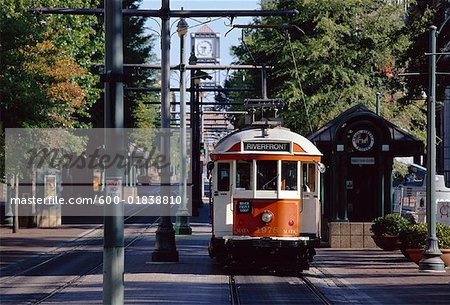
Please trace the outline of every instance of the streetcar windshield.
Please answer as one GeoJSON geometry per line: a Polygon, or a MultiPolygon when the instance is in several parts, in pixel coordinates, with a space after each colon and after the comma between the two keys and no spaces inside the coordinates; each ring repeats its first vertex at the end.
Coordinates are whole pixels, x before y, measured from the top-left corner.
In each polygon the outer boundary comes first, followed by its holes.
{"type": "Polygon", "coordinates": [[[250,160],[251,161],[237,161],[236,168],[236,189],[243,190],[251,190],[252,188],[251,184],[252,178],[251,180],[252,174],[251,176],[252,170],[252,163],[254,163],[250,160]]]}
{"type": "Polygon", "coordinates": [[[257,190],[277,190],[278,171],[277,170],[277,161],[256,160],[257,174],[257,190]]]}

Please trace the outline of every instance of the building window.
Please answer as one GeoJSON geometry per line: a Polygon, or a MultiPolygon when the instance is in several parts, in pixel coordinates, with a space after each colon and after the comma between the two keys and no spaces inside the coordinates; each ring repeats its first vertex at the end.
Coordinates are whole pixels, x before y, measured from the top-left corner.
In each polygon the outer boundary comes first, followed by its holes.
{"type": "Polygon", "coordinates": [[[236,168],[236,189],[245,190],[250,190],[252,189],[251,180],[252,182],[251,176],[252,178],[252,163],[254,163],[250,160],[251,161],[237,161],[236,168]]]}
{"type": "Polygon", "coordinates": [[[277,190],[278,171],[277,170],[277,161],[264,161],[258,160],[256,162],[257,166],[257,190],[277,190]]]}
{"type": "Polygon", "coordinates": [[[297,190],[297,161],[282,161],[281,166],[281,190],[297,190]]]}

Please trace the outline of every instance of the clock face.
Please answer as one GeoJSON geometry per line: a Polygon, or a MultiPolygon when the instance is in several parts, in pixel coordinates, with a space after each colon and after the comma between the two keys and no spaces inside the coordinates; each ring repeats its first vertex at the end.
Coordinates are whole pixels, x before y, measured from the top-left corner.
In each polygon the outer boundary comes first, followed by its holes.
{"type": "Polygon", "coordinates": [[[212,57],[213,49],[212,42],[209,40],[199,40],[196,47],[197,55],[199,57],[212,57]]]}
{"type": "Polygon", "coordinates": [[[373,147],[374,143],[374,137],[372,133],[370,131],[361,129],[355,132],[352,138],[352,143],[353,147],[359,151],[367,151],[371,149],[373,147]]]}

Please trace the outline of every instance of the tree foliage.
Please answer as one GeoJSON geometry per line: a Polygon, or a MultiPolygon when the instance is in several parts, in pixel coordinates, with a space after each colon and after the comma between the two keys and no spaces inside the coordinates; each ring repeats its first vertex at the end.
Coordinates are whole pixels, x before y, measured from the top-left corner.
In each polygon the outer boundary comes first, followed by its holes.
{"type": "Polygon", "coordinates": [[[1,9],[1,59],[0,94],[3,106],[2,119],[5,127],[78,127],[85,126],[81,119],[89,116],[89,109],[98,97],[98,89],[94,88],[98,78],[89,71],[91,63],[101,54],[102,39],[101,33],[92,28],[92,24],[97,22],[96,18],[91,16],[70,16],[48,15],[37,16],[27,11],[32,7],[96,7],[96,0],[61,1],[57,0],[27,1],[2,0],[1,9]]]}
{"type": "MultiPolygon", "coordinates": [[[[395,72],[404,69],[404,64],[399,58],[411,45],[410,37],[405,29],[404,12],[401,7],[382,0],[307,0],[285,1],[262,1],[262,9],[296,9],[300,12],[288,22],[295,26],[287,30],[278,28],[253,30],[246,33],[245,43],[232,49],[239,63],[264,63],[274,65],[269,82],[269,96],[281,98],[288,103],[288,110],[283,113],[286,125],[298,132],[308,134],[353,105],[361,103],[372,109],[375,109],[375,93],[378,91],[383,93],[382,113],[386,118],[420,136],[421,132],[416,132],[416,127],[421,128],[424,122],[423,107],[419,104],[399,103],[403,93],[403,84],[399,78],[395,77],[395,72]],[[406,112],[410,114],[410,107],[415,117],[410,115],[398,116],[406,112]]],[[[255,19],[255,23],[270,24],[282,24],[287,21],[279,17],[255,19]]],[[[254,80],[256,76],[246,75],[254,80]]]]}

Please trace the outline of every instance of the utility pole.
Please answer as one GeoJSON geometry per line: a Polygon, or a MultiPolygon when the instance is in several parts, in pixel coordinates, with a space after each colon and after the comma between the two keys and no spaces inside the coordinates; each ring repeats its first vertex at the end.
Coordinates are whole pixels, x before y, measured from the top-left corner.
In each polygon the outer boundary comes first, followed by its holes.
{"type": "MultiPolygon", "coordinates": [[[[192,188],[192,216],[198,216],[199,212],[198,210],[201,205],[199,201],[201,200],[200,195],[200,185],[198,185],[200,182],[199,168],[200,164],[199,147],[200,147],[199,134],[199,103],[198,99],[199,91],[198,93],[199,86],[197,83],[201,80],[196,78],[199,70],[191,70],[190,87],[190,119],[192,151],[191,153],[192,157],[191,162],[191,175],[193,183],[192,188]]],[[[194,50],[193,45],[192,48],[189,59],[189,65],[193,66],[197,64],[197,59],[194,50]]]]}
{"type": "Polygon", "coordinates": [[[187,168],[186,166],[187,154],[186,137],[187,139],[186,120],[186,102],[185,98],[186,94],[186,87],[185,51],[185,39],[188,29],[188,25],[184,18],[181,18],[177,25],[177,30],[180,40],[180,193],[182,201],[181,206],[177,212],[175,230],[177,235],[188,235],[192,234],[192,228],[190,227],[189,218],[190,214],[187,208],[187,204],[188,200],[187,195],[187,168]]]}
{"type": "MultiPolygon", "coordinates": [[[[124,156],[123,130],[124,124],[123,93],[123,37],[122,0],[117,0],[104,1],[105,9],[105,103],[105,142],[106,152],[112,156],[124,156]]],[[[103,305],[122,305],[124,301],[124,228],[123,205],[105,206],[104,227],[103,275],[103,305]]],[[[118,164],[106,168],[106,196],[121,196],[122,190],[123,173],[118,164]],[[113,185],[119,188],[119,192],[112,192],[113,185]]]]}
{"type": "Polygon", "coordinates": [[[426,248],[423,254],[424,258],[419,262],[419,270],[434,272],[445,272],[445,267],[443,262],[440,258],[441,252],[438,245],[438,239],[436,236],[436,187],[435,183],[436,169],[436,128],[435,123],[436,79],[436,60],[437,26],[431,26],[430,29],[429,79],[429,91],[427,107],[427,165],[426,188],[427,193],[426,198],[426,215],[428,230],[428,236],[426,248]]]}
{"type": "MultiPolygon", "coordinates": [[[[170,7],[169,0],[162,0],[161,15],[161,90],[161,112],[162,144],[162,154],[165,158],[165,163],[170,165],[170,7]]],[[[176,262],[179,260],[178,253],[176,249],[175,238],[175,231],[170,216],[161,216],[156,233],[155,251],[152,254],[152,261],[161,262],[176,262]]],[[[161,184],[164,189],[170,189],[170,166],[165,166],[161,172],[161,184]]]]}

